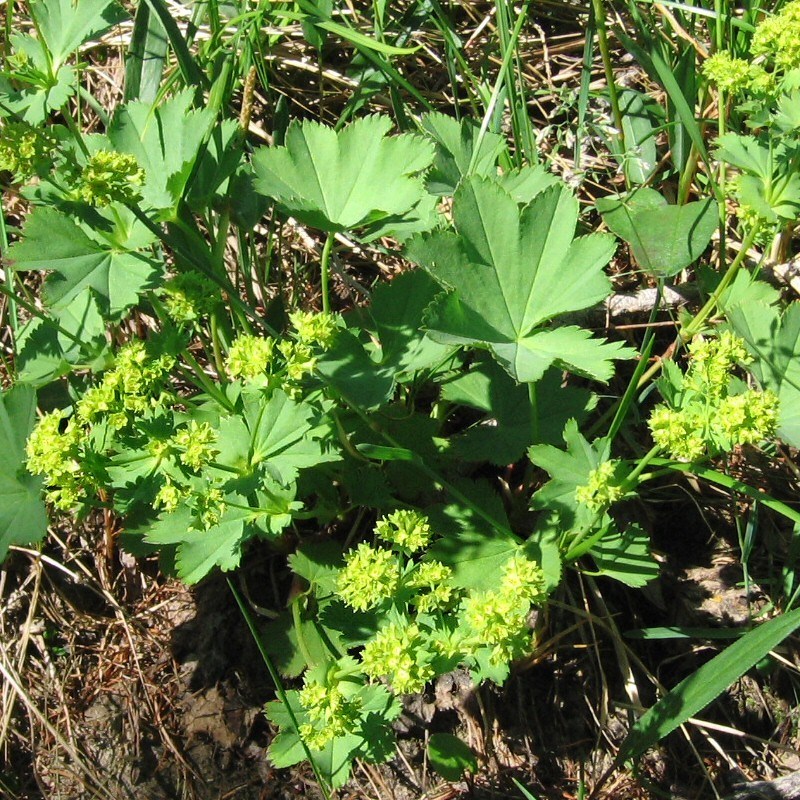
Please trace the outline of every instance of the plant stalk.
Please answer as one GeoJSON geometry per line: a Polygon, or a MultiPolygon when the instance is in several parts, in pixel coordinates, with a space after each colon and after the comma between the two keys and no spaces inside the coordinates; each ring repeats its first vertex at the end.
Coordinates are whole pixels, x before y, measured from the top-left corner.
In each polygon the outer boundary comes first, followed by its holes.
{"type": "Polygon", "coordinates": [[[276,693],[284,706],[302,746],[307,759],[310,764],[325,800],[331,800],[331,793],[306,743],[299,734],[300,727],[295,714],[288,701],[286,693],[279,675],[265,647],[261,636],[249,611],[231,579],[227,577],[227,582],[270,675],[275,687],[276,693]]]}
{"type": "Polygon", "coordinates": [[[605,74],[614,123],[616,130],[621,154],[625,153],[625,140],[623,122],[618,93],[615,80],[614,67],[610,52],[607,31],[607,22],[604,4],[604,0],[592,0],[598,43],[605,74]]]}
{"type": "Polygon", "coordinates": [[[321,271],[321,285],[323,312],[330,313],[329,284],[329,263],[335,235],[332,231],[328,233],[322,252],[320,265],[321,271]]]}

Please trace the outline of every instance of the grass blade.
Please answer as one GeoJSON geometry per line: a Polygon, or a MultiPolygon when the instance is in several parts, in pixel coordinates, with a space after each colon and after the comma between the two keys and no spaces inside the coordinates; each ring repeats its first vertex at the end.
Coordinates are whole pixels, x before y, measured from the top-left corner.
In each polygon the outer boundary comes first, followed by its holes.
{"type": "Polygon", "coordinates": [[[163,74],[168,47],[168,38],[162,22],[146,2],[140,2],[136,12],[130,48],[126,65],[125,88],[125,102],[136,100],[152,104],[156,101],[163,74]]]}
{"type": "Polygon", "coordinates": [[[675,462],[665,459],[655,458],[650,463],[656,466],[662,466],[677,471],[689,471],[696,476],[702,479],[744,495],[777,512],[796,525],[800,524],[800,513],[786,504],[735,478],[708,467],[694,464],[689,469],[684,462],[675,462]]]}
{"type": "Polygon", "coordinates": [[[752,630],[680,683],[653,706],[638,720],[622,744],[617,757],[616,764],[637,759],[649,748],[707,706],[718,696],[800,626],[800,609],[775,618],[752,630]]]}
{"type": "Polygon", "coordinates": [[[164,29],[175,54],[179,68],[186,86],[195,88],[199,92],[206,88],[208,83],[203,72],[190,52],[186,42],[176,22],[163,0],[143,0],[160,21],[164,29]]]}

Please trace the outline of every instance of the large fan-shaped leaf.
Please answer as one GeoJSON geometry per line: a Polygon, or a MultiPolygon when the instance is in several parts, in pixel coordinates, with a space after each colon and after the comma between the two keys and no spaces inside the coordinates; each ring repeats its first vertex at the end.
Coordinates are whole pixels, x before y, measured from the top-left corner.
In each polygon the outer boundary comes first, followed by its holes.
{"type": "Polygon", "coordinates": [[[30,475],[25,469],[25,443],[35,421],[36,396],[32,387],[20,384],[9,391],[0,395],[0,450],[3,454],[0,464],[0,563],[4,559],[10,546],[31,544],[40,541],[47,528],[46,512],[41,497],[41,480],[30,475]]]}
{"type": "Polygon", "coordinates": [[[327,231],[351,230],[391,219],[403,222],[427,197],[422,180],[418,175],[432,163],[434,149],[432,143],[414,135],[385,136],[393,125],[387,116],[371,116],[357,121],[340,131],[309,121],[290,125],[284,147],[260,148],[253,157],[256,190],[278,201],[294,216],[312,226],[327,231]]]}
{"type": "Polygon", "coordinates": [[[194,93],[190,90],[185,90],[157,106],[141,102],[131,102],[117,110],[107,135],[116,149],[133,155],[145,172],[146,178],[142,191],[144,201],[156,209],[171,209],[181,197],[213,118],[211,110],[191,110],[194,93]]]}
{"type": "Polygon", "coordinates": [[[253,518],[254,513],[244,507],[232,507],[225,511],[218,523],[205,530],[199,530],[193,527],[192,512],[188,507],[184,507],[157,520],[146,533],[145,538],[148,543],[177,545],[176,565],[179,577],[187,583],[196,583],[218,565],[224,572],[238,567],[243,543],[246,539],[245,524],[253,518]]]}
{"type": "Polygon", "coordinates": [[[126,12],[117,4],[108,0],[41,0],[31,3],[31,12],[36,21],[38,31],[45,42],[55,65],[59,64],[81,45],[91,38],[97,37],[127,17],[126,12]]]}
{"type": "Polygon", "coordinates": [[[53,270],[55,274],[49,277],[45,289],[45,299],[48,305],[57,310],[65,308],[78,300],[87,288],[93,292],[104,315],[116,318],[137,302],[140,294],[155,286],[161,273],[161,263],[147,254],[125,249],[117,245],[99,243],[89,238],[73,220],[52,208],[37,208],[27,219],[22,240],[10,249],[9,256],[16,271],[53,270]]]}
{"type": "Polygon", "coordinates": [[[494,181],[473,177],[461,185],[455,194],[453,211],[456,232],[438,232],[413,240],[408,249],[409,258],[425,266],[439,283],[453,291],[433,306],[427,321],[431,335],[443,342],[488,346],[511,375],[520,382],[537,381],[552,363],[604,381],[613,374],[612,359],[629,356],[626,348],[591,338],[589,332],[576,327],[548,329],[542,327],[558,315],[587,308],[604,299],[610,293],[610,284],[602,270],[614,251],[614,238],[600,233],[574,239],[578,213],[577,201],[565,187],[553,186],[537,194],[530,204],[521,209],[510,194],[494,181]]]}

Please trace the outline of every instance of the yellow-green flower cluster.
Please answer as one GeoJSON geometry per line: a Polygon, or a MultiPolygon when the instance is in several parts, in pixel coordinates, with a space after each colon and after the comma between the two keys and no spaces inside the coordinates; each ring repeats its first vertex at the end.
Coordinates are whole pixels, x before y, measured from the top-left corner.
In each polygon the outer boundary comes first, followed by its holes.
{"type": "Polygon", "coordinates": [[[170,440],[170,444],[181,451],[179,458],[184,465],[196,471],[201,470],[212,458],[215,454],[214,444],[216,443],[217,433],[208,422],[199,423],[195,420],[190,420],[187,426],[178,431],[170,440]]]}
{"type": "Polygon", "coordinates": [[[577,502],[587,506],[592,511],[596,513],[602,512],[615,502],[620,499],[624,492],[623,488],[615,482],[616,462],[612,461],[604,461],[591,471],[586,484],[577,488],[575,494],[577,502]]]}
{"type": "Polygon", "coordinates": [[[501,588],[503,592],[512,596],[517,596],[534,605],[542,604],[547,597],[545,575],[539,563],[519,553],[515,553],[505,564],[502,571],[501,588]]]}
{"type": "Polygon", "coordinates": [[[226,366],[231,377],[240,377],[246,380],[253,380],[262,376],[269,372],[273,360],[275,345],[274,340],[269,337],[259,337],[251,335],[240,335],[231,345],[228,355],[226,366]]]}
{"type": "Polygon", "coordinates": [[[10,171],[17,181],[25,181],[52,165],[54,151],[57,143],[54,137],[46,130],[32,127],[26,123],[18,122],[6,122],[0,130],[0,171],[10,171]]]}
{"type": "Polygon", "coordinates": [[[704,407],[700,404],[688,405],[684,408],[674,409],[662,404],[654,409],[648,422],[654,443],[667,452],[676,460],[689,462],[695,461],[703,456],[706,450],[706,424],[707,418],[704,407]]]}
{"type": "Polygon", "coordinates": [[[743,341],[730,331],[723,331],[719,337],[699,338],[689,344],[688,349],[691,359],[691,365],[684,379],[684,387],[704,395],[710,395],[714,398],[720,398],[726,393],[732,371],[737,364],[746,365],[752,361],[743,341]]]}
{"type": "Polygon", "coordinates": [[[135,339],[120,349],[116,356],[114,368],[105,373],[101,382],[87,390],[77,404],[75,413],[82,423],[89,424],[105,416],[112,428],[121,429],[127,426],[130,414],[141,414],[150,408],[161,404],[165,401],[161,393],[162,384],[175,362],[174,357],[164,354],[154,357],[148,352],[144,343],[135,339]]]}
{"type": "Polygon", "coordinates": [[[84,392],[77,405],[77,415],[80,420],[87,424],[109,413],[117,407],[117,391],[109,377],[110,373],[106,373],[104,380],[100,383],[90,387],[84,392]]]}
{"type": "Polygon", "coordinates": [[[743,59],[732,57],[727,51],[720,51],[709,57],[704,63],[702,69],[705,77],[722,91],[732,94],[738,94],[752,87],[753,82],[761,79],[761,75],[765,74],[763,69],[743,59]]]}
{"type": "Polygon", "coordinates": [[[144,173],[133,155],[107,150],[100,150],[91,156],[79,175],[73,190],[75,197],[93,206],[106,206],[114,202],[133,203],[141,198],[140,189],[144,181],[144,173]]]}
{"type": "Polygon", "coordinates": [[[544,574],[539,564],[517,553],[504,565],[499,589],[472,593],[463,603],[464,617],[472,633],[467,642],[473,648],[490,647],[490,661],[498,665],[517,659],[525,653],[530,644],[530,633],[528,619],[532,605],[542,603],[546,597],[546,584],[544,574]]]}
{"type": "Polygon", "coordinates": [[[354,732],[360,717],[361,701],[356,697],[347,698],[338,686],[327,687],[320,683],[306,679],[305,687],[299,692],[300,703],[306,711],[311,722],[300,726],[300,736],[312,750],[321,750],[335,738],[354,732]]]}
{"type": "Polygon", "coordinates": [[[81,442],[83,438],[81,430],[70,420],[62,431],[62,416],[60,411],[55,411],[42,417],[32,431],[26,444],[27,468],[33,474],[42,475],[45,483],[48,487],[47,498],[57,509],[66,511],[77,505],[85,495],[81,482],[82,472],[79,459],[81,442]]]}
{"type": "Polygon", "coordinates": [[[720,404],[718,424],[720,434],[719,438],[730,442],[728,448],[738,445],[755,444],[773,436],[777,427],[779,412],[779,400],[776,394],[769,390],[763,391],[749,390],[741,394],[727,397],[720,404]]]}
{"type": "Polygon", "coordinates": [[[365,611],[373,608],[396,593],[400,580],[400,567],[397,557],[391,551],[373,548],[368,543],[361,543],[356,549],[349,552],[345,558],[345,564],[339,574],[337,582],[337,593],[346,605],[360,611],[365,611]]]}
{"type": "Polygon", "coordinates": [[[312,373],[316,366],[317,360],[310,345],[302,342],[297,342],[286,339],[279,343],[278,348],[285,361],[286,377],[291,381],[296,383],[312,373]]]}
{"type": "Polygon", "coordinates": [[[428,546],[433,535],[427,517],[414,510],[400,509],[381,519],[376,523],[375,532],[377,536],[409,553],[414,553],[428,546]]]}
{"type": "Polygon", "coordinates": [[[405,584],[408,588],[419,590],[417,594],[412,598],[412,603],[420,613],[426,613],[437,610],[444,610],[450,607],[457,601],[459,594],[456,588],[452,584],[452,569],[438,561],[433,560],[419,563],[414,571],[409,577],[405,584]]]}
{"type": "Polygon", "coordinates": [[[473,634],[471,643],[473,647],[485,646],[491,648],[490,661],[498,665],[512,661],[523,655],[529,646],[530,636],[527,622],[531,604],[523,599],[501,589],[475,592],[465,600],[463,608],[465,619],[473,634]]]}
{"type": "Polygon", "coordinates": [[[170,513],[176,511],[179,507],[187,498],[187,492],[176,485],[174,482],[167,478],[157,493],[154,502],[154,507],[170,513]]]}
{"type": "Polygon", "coordinates": [[[219,523],[227,507],[222,490],[217,487],[211,487],[205,489],[201,494],[196,495],[196,512],[195,517],[197,524],[203,530],[207,530],[215,525],[219,523]]]}
{"type": "Polygon", "coordinates": [[[794,0],[784,5],[778,14],[765,19],[757,25],[752,39],[750,53],[755,58],[763,56],[768,61],[774,64],[777,69],[787,71],[800,67],[800,0],[794,0]]]}
{"type": "Polygon", "coordinates": [[[759,391],[751,389],[733,395],[729,393],[732,370],[737,363],[746,364],[751,360],[743,341],[727,330],[719,338],[700,340],[690,345],[691,364],[683,380],[680,400],[674,408],[662,403],[654,409],[648,423],[655,443],[677,460],[691,462],[703,457],[708,451],[727,451],[738,445],[757,443],[774,436],[778,420],[779,405],[777,396],[772,391],[759,391]]]}
{"type": "Polygon", "coordinates": [[[425,685],[434,675],[433,669],[427,661],[427,641],[416,624],[411,623],[405,624],[391,623],[384,627],[366,644],[362,653],[362,666],[366,674],[374,679],[386,677],[396,693],[414,693],[422,691],[425,685]]]}
{"type": "Polygon", "coordinates": [[[755,244],[766,248],[772,240],[777,227],[759,211],[743,201],[739,189],[739,182],[742,175],[732,177],[728,184],[728,189],[732,197],[736,197],[737,203],[733,212],[743,224],[745,230],[750,231],[757,229],[755,244]]]}
{"type": "Polygon", "coordinates": [[[317,313],[300,311],[295,311],[289,315],[290,321],[295,330],[297,339],[300,343],[311,345],[317,345],[322,348],[329,348],[334,340],[338,329],[337,316],[328,312],[317,313]]]}
{"type": "Polygon", "coordinates": [[[168,282],[162,289],[162,298],[167,311],[172,320],[180,324],[192,324],[205,317],[209,316],[220,301],[220,290],[212,281],[196,271],[189,271],[177,275],[168,282]]]}

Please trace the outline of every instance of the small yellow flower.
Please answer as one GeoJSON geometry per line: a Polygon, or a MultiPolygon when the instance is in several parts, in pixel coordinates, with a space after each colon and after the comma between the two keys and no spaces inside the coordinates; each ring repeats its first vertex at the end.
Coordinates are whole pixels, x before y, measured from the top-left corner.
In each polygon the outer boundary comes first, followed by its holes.
{"type": "Polygon", "coordinates": [[[327,348],[331,346],[338,330],[337,316],[327,312],[318,313],[299,311],[295,311],[288,316],[296,332],[297,340],[301,343],[309,345],[317,345],[323,348],[327,348]]]}
{"type": "Polygon", "coordinates": [[[227,364],[228,371],[231,377],[241,377],[246,380],[253,380],[269,372],[272,363],[274,351],[274,340],[269,337],[263,338],[250,335],[240,335],[232,344],[228,355],[227,364]]]}
{"type": "Polygon", "coordinates": [[[378,521],[375,528],[375,534],[385,541],[397,545],[408,552],[415,552],[424,548],[429,544],[433,534],[427,517],[417,511],[402,509],[392,513],[378,521]]]}
{"type": "Polygon", "coordinates": [[[623,488],[615,483],[616,461],[605,461],[589,473],[587,484],[577,488],[575,495],[578,502],[587,506],[591,511],[598,513],[605,510],[622,496],[623,488]]]}
{"type": "Polygon", "coordinates": [[[182,463],[196,471],[202,469],[212,458],[216,451],[213,446],[216,441],[217,434],[208,422],[199,423],[195,420],[190,420],[187,426],[176,433],[170,441],[171,446],[182,451],[179,457],[182,463]]]}
{"type": "Polygon", "coordinates": [[[384,600],[393,596],[398,589],[400,578],[400,565],[395,555],[391,551],[376,549],[365,543],[361,543],[356,549],[348,553],[345,558],[345,565],[340,572],[337,581],[337,593],[346,605],[360,611],[365,611],[375,607],[384,600]]]}
{"type": "Polygon", "coordinates": [[[406,694],[420,692],[434,674],[433,668],[426,662],[428,648],[417,624],[402,625],[395,623],[390,623],[379,631],[374,638],[366,644],[362,653],[362,666],[367,675],[373,678],[387,677],[395,693],[406,694]]]}

